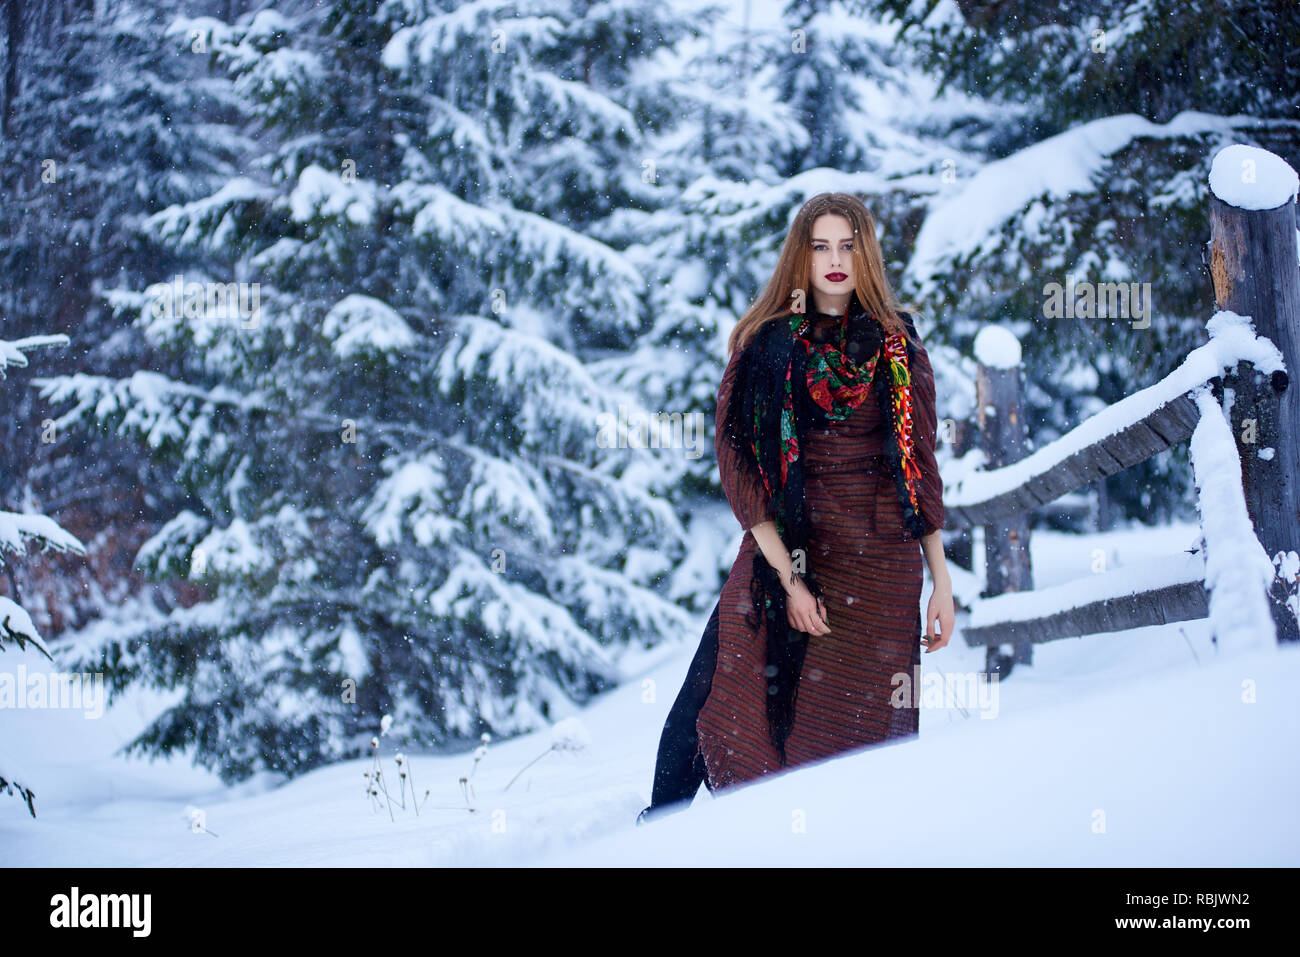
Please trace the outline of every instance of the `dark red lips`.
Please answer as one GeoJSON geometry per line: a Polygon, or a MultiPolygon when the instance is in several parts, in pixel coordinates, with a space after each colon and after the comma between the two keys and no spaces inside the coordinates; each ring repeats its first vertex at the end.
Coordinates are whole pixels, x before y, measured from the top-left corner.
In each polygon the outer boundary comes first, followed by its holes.
{"type": "Polygon", "coordinates": [[[826,274],[825,278],[829,281],[834,282],[841,282],[847,278],[847,274],[839,272],[834,272],[826,274]]]}

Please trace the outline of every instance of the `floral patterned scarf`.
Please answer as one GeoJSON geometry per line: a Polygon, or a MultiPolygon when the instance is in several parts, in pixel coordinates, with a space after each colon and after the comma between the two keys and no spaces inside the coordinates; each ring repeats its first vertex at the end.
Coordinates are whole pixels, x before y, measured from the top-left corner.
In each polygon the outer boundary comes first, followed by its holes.
{"type": "MultiPolygon", "coordinates": [[[[889,379],[890,417],[899,450],[907,497],[913,510],[919,514],[920,508],[916,490],[921,474],[913,443],[911,385],[905,336],[900,332],[885,336],[881,348],[860,363],[849,357],[844,350],[846,330],[841,327],[838,346],[834,341],[819,343],[805,336],[810,322],[808,316],[791,315],[788,324],[796,345],[806,353],[805,378],[809,396],[830,421],[843,421],[868,397],[878,361],[885,361],[889,379]]],[[[792,357],[786,374],[780,420],[780,489],[786,484],[790,467],[800,456],[796,426],[792,382],[795,364],[792,357]]],[[[785,534],[783,496],[775,494],[772,478],[763,468],[759,448],[762,408],[754,408],[754,439],[752,447],[764,486],[776,505],[778,533],[785,534]]]]}

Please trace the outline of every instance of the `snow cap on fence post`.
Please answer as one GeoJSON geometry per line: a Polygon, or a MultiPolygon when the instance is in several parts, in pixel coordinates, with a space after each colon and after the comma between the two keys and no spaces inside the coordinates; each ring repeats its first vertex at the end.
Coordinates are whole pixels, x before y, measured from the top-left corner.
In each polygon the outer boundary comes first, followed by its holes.
{"type": "Polygon", "coordinates": [[[1225,203],[1241,209],[1252,210],[1274,209],[1297,197],[1300,186],[1300,179],[1295,171],[1282,157],[1262,148],[1241,144],[1233,144],[1219,151],[1213,159],[1209,176],[1209,185],[1214,195],[1225,203]]]}
{"type": "Polygon", "coordinates": [[[1019,365],[1022,358],[1021,346],[1017,337],[1005,327],[998,325],[985,325],[976,336],[973,343],[973,351],[978,362],[988,368],[1009,369],[1019,365]]]}

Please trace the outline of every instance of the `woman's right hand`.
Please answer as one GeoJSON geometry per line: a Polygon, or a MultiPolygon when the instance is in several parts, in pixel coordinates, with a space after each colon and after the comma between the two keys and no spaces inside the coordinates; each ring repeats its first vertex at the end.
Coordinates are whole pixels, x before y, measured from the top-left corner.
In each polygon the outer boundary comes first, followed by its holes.
{"type": "Polygon", "coordinates": [[[787,618],[790,626],[811,635],[822,635],[831,633],[827,620],[824,602],[820,599],[814,597],[802,579],[796,576],[793,585],[786,584],[787,598],[787,618]]]}

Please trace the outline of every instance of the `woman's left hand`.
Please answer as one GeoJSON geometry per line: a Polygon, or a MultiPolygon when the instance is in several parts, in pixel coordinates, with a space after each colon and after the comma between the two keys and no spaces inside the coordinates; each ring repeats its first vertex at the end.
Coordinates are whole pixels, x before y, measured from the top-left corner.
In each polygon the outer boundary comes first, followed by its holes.
{"type": "Polygon", "coordinates": [[[951,588],[941,589],[936,587],[930,596],[925,623],[925,636],[920,640],[927,646],[926,654],[945,647],[953,633],[955,622],[955,611],[951,588]],[[935,633],[934,626],[937,619],[938,625],[938,634],[935,633]]]}

